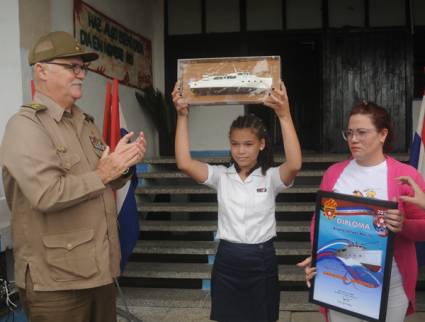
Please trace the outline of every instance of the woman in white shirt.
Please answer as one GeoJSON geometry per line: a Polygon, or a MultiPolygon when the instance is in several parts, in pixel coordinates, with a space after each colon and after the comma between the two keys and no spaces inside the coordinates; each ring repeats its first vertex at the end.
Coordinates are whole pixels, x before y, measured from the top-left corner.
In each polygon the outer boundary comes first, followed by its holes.
{"type": "Polygon", "coordinates": [[[218,208],[218,227],[217,236],[220,240],[212,272],[211,285],[212,306],[210,319],[222,322],[272,322],[278,320],[280,296],[277,261],[272,239],[276,234],[275,207],[275,198],[277,194],[292,185],[294,179],[301,167],[302,160],[300,146],[292,120],[285,85],[281,82],[280,88],[271,90],[263,103],[274,110],[281,124],[286,161],[278,167],[273,167],[273,153],[266,129],[261,119],[251,114],[239,117],[233,121],[229,132],[231,163],[229,167],[211,165],[192,159],[190,153],[188,123],[189,106],[182,97],[180,89],[176,86],[172,94],[177,113],[177,123],[175,149],[177,167],[199,183],[205,184],[217,190],[218,208]]]}

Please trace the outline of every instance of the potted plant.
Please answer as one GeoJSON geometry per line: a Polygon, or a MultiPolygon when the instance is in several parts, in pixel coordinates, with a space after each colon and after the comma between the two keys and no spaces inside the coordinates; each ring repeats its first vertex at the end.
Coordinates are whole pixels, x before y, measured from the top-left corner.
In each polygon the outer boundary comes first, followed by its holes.
{"type": "Polygon", "coordinates": [[[171,102],[165,98],[162,92],[152,87],[147,87],[140,92],[136,92],[136,98],[143,110],[146,111],[154,123],[159,135],[159,149],[160,155],[167,156],[174,155],[174,143],[176,123],[176,112],[171,102]]]}

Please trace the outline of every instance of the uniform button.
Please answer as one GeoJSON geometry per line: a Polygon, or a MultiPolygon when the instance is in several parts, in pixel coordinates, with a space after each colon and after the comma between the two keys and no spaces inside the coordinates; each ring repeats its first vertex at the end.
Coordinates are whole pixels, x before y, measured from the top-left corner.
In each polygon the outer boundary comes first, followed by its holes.
{"type": "Polygon", "coordinates": [[[72,244],[70,243],[67,244],[67,248],[69,251],[72,247],[72,244]]]}
{"type": "Polygon", "coordinates": [[[263,249],[263,245],[259,245],[259,248],[262,249],[263,249]]]}

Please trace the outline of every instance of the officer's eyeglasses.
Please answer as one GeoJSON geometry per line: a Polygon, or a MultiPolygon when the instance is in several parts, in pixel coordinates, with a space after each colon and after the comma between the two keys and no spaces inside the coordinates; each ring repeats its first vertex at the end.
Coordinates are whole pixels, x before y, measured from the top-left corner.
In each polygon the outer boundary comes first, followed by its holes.
{"type": "Polygon", "coordinates": [[[376,129],[370,128],[369,129],[365,128],[360,128],[358,129],[348,129],[342,130],[342,136],[345,141],[347,141],[352,140],[354,136],[359,140],[363,140],[367,137],[368,133],[373,132],[371,131],[376,131],[376,129]]]}
{"type": "Polygon", "coordinates": [[[79,75],[82,71],[85,74],[87,74],[89,66],[89,64],[82,64],[84,65],[76,64],[72,64],[53,62],[46,62],[46,64],[50,64],[62,66],[67,69],[72,70],[75,75],[79,75]]]}

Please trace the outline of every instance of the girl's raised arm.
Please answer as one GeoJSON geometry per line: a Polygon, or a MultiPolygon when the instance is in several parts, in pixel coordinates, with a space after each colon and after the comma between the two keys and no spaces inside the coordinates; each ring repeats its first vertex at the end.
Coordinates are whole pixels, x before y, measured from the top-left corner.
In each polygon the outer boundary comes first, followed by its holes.
{"type": "Polygon", "coordinates": [[[280,123],[286,161],[280,165],[279,171],[281,179],[286,185],[291,184],[300,169],[302,165],[302,160],[301,149],[294,125],[291,116],[286,88],[282,80],[280,83],[279,89],[274,89],[269,94],[264,101],[264,105],[268,106],[274,110],[278,118],[280,123]]]}
{"type": "Polygon", "coordinates": [[[189,134],[188,125],[189,105],[184,100],[181,95],[181,91],[176,82],[176,84],[172,93],[172,97],[177,113],[177,121],[175,143],[175,156],[178,169],[179,169],[194,179],[196,182],[201,183],[206,181],[208,177],[208,164],[192,159],[190,152],[189,134]]]}

